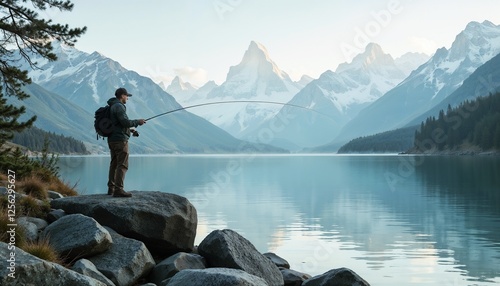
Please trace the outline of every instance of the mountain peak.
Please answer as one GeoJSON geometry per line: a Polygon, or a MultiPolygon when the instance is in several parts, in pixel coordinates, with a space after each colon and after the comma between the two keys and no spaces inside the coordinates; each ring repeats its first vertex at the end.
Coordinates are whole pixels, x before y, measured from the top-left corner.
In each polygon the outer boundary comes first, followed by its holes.
{"type": "Polygon", "coordinates": [[[168,93],[175,94],[184,91],[194,92],[196,89],[190,83],[182,81],[182,79],[178,76],[176,76],[172,81],[170,85],[166,88],[166,90],[168,93]]]}
{"type": "Polygon", "coordinates": [[[236,66],[232,66],[229,71],[226,81],[229,80],[235,76],[241,76],[242,73],[253,74],[252,77],[257,78],[264,78],[277,77],[282,80],[284,79],[289,80],[289,76],[285,72],[281,71],[278,67],[270,57],[268,52],[264,45],[260,44],[252,40],[243,57],[242,61],[236,66]]]}
{"type": "Polygon", "coordinates": [[[250,45],[249,46],[248,50],[252,50],[261,51],[267,54],[267,49],[262,44],[255,41],[251,41],[250,45]]]}
{"type": "Polygon", "coordinates": [[[376,70],[380,68],[380,67],[389,66],[392,68],[395,67],[394,60],[391,55],[384,53],[382,49],[379,44],[373,43],[369,43],[366,47],[364,52],[355,56],[351,63],[344,63],[339,65],[335,73],[340,73],[349,70],[355,69],[376,70]]]}
{"type": "Polygon", "coordinates": [[[484,21],[483,21],[482,25],[485,26],[491,27],[495,27],[497,26],[493,23],[487,20],[486,20],[484,21]]]}
{"type": "Polygon", "coordinates": [[[481,56],[479,57],[485,56],[489,59],[496,55],[496,51],[500,46],[500,26],[496,26],[492,22],[486,21],[482,23],[473,21],[469,23],[463,31],[457,35],[450,49],[450,60],[454,61],[466,58],[467,56],[472,57],[481,56]]]}
{"type": "Polygon", "coordinates": [[[268,52],[266,48],[261,44],[254,41],[251,41],[251,42],[247,50],[244,55],[241,63],[239,64],[257,64],[263,62],[269,62],[273,64],[275,66],[274,62],[271,60],[268,52]]]}
{"type": "Polygon", "coordinates": [[[498,26],[489,21],[483,21],[483,23],[475,22],[477,21],[473,21],[469,23],[468,23],[465,29],[458,35],[457,36],[463,35],[467,36],[467,38],[471,39],[481,37],[489,38],[493,37],[497,37],[500,32],[500,26],[498,26]]]}
{"type": "Polygon", "coordinates": [[[475,31],[486,28],[498,28],[496,25],[491,22],[487,20],[486,20],[481,23],[477,22],[478,21],[473,21],[467,24],[465,31],[475,31]]]}
{"type": "Polygon", "coordinates": [[[76,58],[82,55],[85,55],[85,53],[78,50],[73,46],[68,45],[57,40],[53,40],[51,43],[52,47],[52,52],[57,55],[59,59],[64,60],[70,61],[70,62],[76,58]]]}
{"type": "Polygon", "coordinates": [[[373,63],[374,63],[379,60],[386,60],[384,61],[389,62],[393,61],[393,57],[388,54],[385,54],[379,44],[373,43],[369,43],[365,49],[364,53],[359,56],[364,59],[363,60],[366,65],[373,63]]]}
{"type": "Polygon", "coordinates": [[[370,43],[366,46],[364,54],[368,53],[373,54],[383,55],[384,53],[380,45],[376,43],[370,43]]]}

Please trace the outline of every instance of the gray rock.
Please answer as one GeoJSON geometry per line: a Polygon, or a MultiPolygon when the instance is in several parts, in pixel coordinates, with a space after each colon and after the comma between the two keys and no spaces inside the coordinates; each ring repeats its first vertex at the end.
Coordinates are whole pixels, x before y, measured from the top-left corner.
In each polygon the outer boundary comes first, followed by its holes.
{"type": "Polygon", "coordinates": [[[64,196],[63,195],[59,193],[54,191],[49,190],[47,191],[49,199],[55,199],[64,198],[64,196]]]}
{"type": "Polygon", "coordinates": [[[18,226],[24,231],[25,237],[27,241],[32,242],[36,241],[38,240],[39,232],[37,226],[33,223],[23,218],[18,218],[17,221],[18,226]]]}
{"type": "Polygon", "coordinates": [[[79,214],[74,214],[65,216],[59,219],[45,228],[40,237],[48,239],[50,244],[64,257],[65,257],[69,260],[90,256],[101,253],[111,248],[112,240],[109,232],[92,218],[79,214]]]}
{"type": "Polygon", "coordinates": [[[301,286],[303,282],[311,277],[310,275],[293,270],[285,268],[280,268],[281,273],[282,273],[285,284],[285,286],[301,286]]]}
{"type": "Polygon", "coordinates": [[[48,225],[48,222],[45,220],[39,218],[31,217],[20,217],[19,219],[18,217],[18,222],[21,220],[25,220],[29,222],[34,223],[39,231],[41,231],[45,229],[48,225]]]}
{"type": "Polygon", "coordinates": [[[192,286],[272,286],[271,284],[267,284],[265,280],[259,277],[250,274],[241,270],[226,268],[206,268],[208,269],[196,270],[184,270],[178,273],[169,280],[168,286],[183,286],[187,285],[192,286]]]}
{"type": "Polygon", "coordinates": [[[141,286],[157,286],[157,284],[151,283],[148,283],[140,285],[141,286]]]}
{"type": "MultiPolygon", "coordinates": [[[[67,269],[60,265],[40,259],[16,247],[15,254],[15,278],[9,277],[10,271],[10,263],[6,262],[6,267],[0,267],[0,285],[4,286],[19,285],[64,285],[99,286],[106,286],[104,283],[71,270],[67,269]]],[[[10,259],[10,253],[13,250],[8,249],[9,245],[0,241],[0,258],[3,262],[10,259]]]]}
{"type": "Polygon", "coordinates": [[[370,284],[353,271],[347,268],[340,268],[336,269],[333,269],[321,275],[315,276],[303,282],[301,286],[327,286],[331,285],[346,286],[369,286],[370,284]]]}
{"type": "Polygon", "coordinates": [[[89,195],[73,197],[68,197],[51,201],[52,208],[60,208],[69,213],[80,213],[94,218],[101,224],[110,227],[124,236],[142,241],[151,251],[160,255],[168,256],[180,252],[191,252],[194,246],[197,223],[197,216],[196,209],[186,198],[173,194],[158,192],[132,191],[133,196],[129,198],[117,198],[106,195],[89,195]]]}
{"type": "Polygon", "coordinates": [[[286,260],[272,252],[267,252],[269,253],[264,253],[263,255],[272,261],[277,267],[281,267],[285,268],[290,269],[290,264],[286,260]]]}
{"type": "Polygon", "coordinates": [[[168,278],[164,280],[159,284],[156,285],[158,286],[168,286],[168,283],[169,285],[171,279],[173,278],[171,277],[169,278],[168,278]]]}
{"type": "Polygon", "coordinates": [[[111,229],[107,228],[111,235],[113,240],[113,244],[111,248],[104,253],[88,258],[95,266],[98,270],[118,286],[133,285],[142,277],[146,275],[154,268],[155,264],[154,259],[144,244],[140,241],[123,237],[111,229]]]}
{"type": "Polygon", "coordinates": [[[66,215],[66,212],[64,210],[60,209],[55,209],[57,210],[53,210],[47,214],[47,221],[50,223],[52,223],[64,216],[66,215]]]}
{"type": "Polygon", "coordinates": [[[273,264],[270,260],[257,251],[253,244],[236,232],[229,229],[223,230],[214,230],[201,242],[198,248],[199,253],[207,259],[209,267],[222,267],[240,269],[250,274],[263,278],[268,284],[273,286],[284,285],[283,277],[277,266],[273,264]]]}
{"type": "Polygon", "coordinates": [[[155,266],[150,275],[150,281],[151,281],[159,285],[162,281],[173,276],[180,271],[186,269],[202,269],[206,268],[206,260],[202,256],[195,254],[180,252],[164,260],[155,266]]]}
{"type": "Polygon", "coordinates": [[[115,286],[115,284],[104,275],[96,269],[95,265],[90,261],[86,259],[80,259],[73,265],[72,270],[79,273],[97,280],[100,281],[109,286],[115,286]]]}

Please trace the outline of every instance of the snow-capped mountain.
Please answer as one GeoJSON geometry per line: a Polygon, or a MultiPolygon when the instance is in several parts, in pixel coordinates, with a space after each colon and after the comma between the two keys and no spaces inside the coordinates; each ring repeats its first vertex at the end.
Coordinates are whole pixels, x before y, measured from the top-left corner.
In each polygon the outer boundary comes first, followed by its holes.
{"type": "Polygon", "coordinates": [[[216,81],[209,81],[206,83],[194,92],[189,99],[184,102],[182,102],[184,107],[185,106],[184,104],[185,102],[190,103],[197,102],[205,100],[207,96],[214,88],[218,87],[218,85],[214,82],[216,81]]]}
{"type": "Polygon", "coordinates": [[[286,123],[275,135],[275,145],[299,148],[318,146],[331,141],[338,133],[342,127],[362,109],[402,81],[408,74],[399,68],[392,57],[384,53],[379,45],[370,43],[363,53],[356,56],[351,63],[344,63],[339,65],[335,72],[329,71],[324,72],[318,79],[314,80],[293,97],[289,103],[310,108],[318,112],[314,112],[285,105],[278,115],[264,123],[259,127],[253,129],[251,133],[247,133],[248,138],[258,136],[258,131],[262,129],[282,121],[286,118],[286,123]]]}
{"type": "MultiPolygon", "coordinates": [[[[469,102],[481,96],[486,96],[490,94],[494,94],[500,91],[500,54],[499,54],[475,70],[468,78],[464,80],[462,85],[456,90],[430,110],[415,118],[407,126],[418,125],[429,117],[433,116],[437,118],[440,110],[447,111],[448,107],[449,106],[453,108],[458,106],[468,100],[469,102]]],[[[470,106],[470,112],[474,108],[474,106],[470,106]]],[[[467,113],[462,116],[467,116],[467,113]]]]}
{"type": "Polygon", "coordinates": [[[421,65],[429,60],[430,56],[427,55],[423,53],[409,52],[408,52],[397,58],[394,61],[398,68],[402,70],[405,74],[409,75],[411,72],[415,70],[421,65]]]}
{"type": "MultiPolygon", "coordinates": [[[[240,100],[259,100],[283,102],[284,103],[288,101],[299,91],[299,87],[294,83],[286,73],[280,70],[276,64],[272,61],[266,48],[261,44],[252,41],[239,64],[231,67],[227,75],[225,82],[220,85],[215,87],[203,98],[198,95],[184,104],[197,104],[209,102],[240,100]]],[[[249,127],[258,125],[264,120],[271,117],[277,113],[282,106],[277,105],[250,103],[239,103],[228,105],[212,105],[202,108],[191,109],[191,111],[208,120],[214,124],[222,128],[234,136],[240,139],[242,133],[249,127]]]]}
{"type": "Polygon", "coordinates": [[[197,90],[197,88],[190,84],[190,83],[182,81],[179,76],[176,76],[172,81],[168,87],[166,88],[166,92],[172,95],[173,95],[177,102],[181,103],[188,101],[197,90]]]}
{"type": "Polygon", "coordinates": [[[315,79],[307,75],[303,75],[300,79],[300,80],[294,83],[298,84],[300,87],[304,87],[308,84],[314,80],[315,79]]]}
{"type": "Polygon", "coordinates": [[[55,41],[53,42],[54,52],[58,57],[58,61],[52,62],[36,60],[40,69],[30,70],[29,75],[33,81],[48,90],[60,95],[77,104],[92,114],[99,107],[105,105],[107,100],[114,95],[116,88],[122,86],[135,96],[127,105],[128,112],[134,116],[147,117],[171,109],[179,108],[180,106],[171,95],[166,93],[148,78],[141,76],[135,72],[127,70],[117,62],[110,59],[97,52],[89,54],[55,41]]]}
{"type": "Polygon", "coordinates": [[[413,119],[431,109],[458,88],[466,78],[480,66],[500,52],[500,27],[488,21],[482,23],[472,22],[467,25],[464,31],[457,35],[450,49],[442,48],[438,49],[432,58],[413,72],[407,79],[368,107],[361,111],[358,116],[348,123],[335,140],[344,142],[357,137],[386,131],[404,126],[413,119]]]}
{"type": "MultiPolygon", "coordinates": [[[[181,108],[172,96],[163,90],[149,78],[141,76],[135,72],[125,69],[118,63],[96,52],[89,54],[67,46],[53,42],[54,52],[59,58],[54,62],[49,62],[33,57],[41,69],[31,69],[26,66],[33,81],[45,89],[64,98],[70,102],[80,107],[88,113],[90,123],[87,129],[78,131],[82,133],[95,134],[92,124],[95,110],[100,106],[104,106],[109,98],[114,97],[114,93],[117,87],[125,87],[133,96],[127,103],[127,113],[130,119],[147,118],[171,110],[181,108]]],[[[203,119],[186,111],[181,111],[149,121],[139,128],[140,137],[130,141],[131,152],[159,152],[163,153],[180,152],[233,152],[244,143],[231,136],[226,132],[203,119]]],[[[100,140],[101,146],[105,146],[105,141],[100,140]]],[[[88,138],[77,138],[84,141],[88,138]]],[[[68,115],[61,112],[62,117],[68,115]]],[[[261,148],[264,152],[266,147],[261,148]]]]}

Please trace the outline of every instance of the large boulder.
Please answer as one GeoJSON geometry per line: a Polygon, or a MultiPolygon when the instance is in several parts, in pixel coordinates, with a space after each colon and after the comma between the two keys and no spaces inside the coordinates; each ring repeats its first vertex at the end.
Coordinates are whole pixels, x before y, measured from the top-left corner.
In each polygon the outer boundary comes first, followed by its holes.
{"type": "Polygon", "coordinates": [[[206,269],[206,262],[205,258],[199,255],[181,252],[169,257],[161,262],[155,266],[150,275],[150,280],[158,285],[164,280],[173,276],[182,270],[187,269],[206,269]]]}
{"type": "Polygon", "coordinates": [[[16,248],[14,257],[15,261],[12,265],[7,261],[11,259],[9,245],[0,241],[0,259],[4,262],[8,262],[5,266],[0,268],[0,285],[6,286],[17,285],[68,285],[91,286],[107,286],[104,283],[76,272],[68,269],[58,264],[46,261],[25,252],[22,249],[16,248]],[[13,275],[11,271],[10,266],[14,266],[15,271],[13,275]]]}
{"type": "Polygon", "coordinates": [[[78,258],[87,257],[101,253],[109,249],[113,241],[109,232],[92,218],[79,214],[73,214],[62,217],[45,228],[40,237],[48,240],[51,246],[59,253],[68,260],[72,260],[78,258]]]}
{"type": "Polygon", "coordinates": [[[245,238],[234,231],[229,229],[223,230],[214,230],[201,242],[198,248],[199,253],[207,259],[209,267],[220,267],[240,269],[250,274],[263,278],[268,284],[273,286],[284,285],[284,281],[281,273],[277,266],[272,263],[272,261],[260,253],[254,246],[254,245],[245,238]]]}
{"type": "Polygon", "coordinates": [[[290,265],[288,261],[274,253],[270,252],[265,253],[263,255],[269,259],[278,267],[290,269],[290,265]]]}
{"type": "Polygon", "coordinates": [[[86,259],[80,259],[73,265],[72,270],[84,275],[95,279],[102,282],[108,286],[115,286],[115,284],[104,275],[100,272],[97,269],[94,264],[90,261],[86,259]]]}
{"type": "Polygon", "coordinates": [[[339,268],[337,269],[333,269],[323,274],[308,279],[302,283],[302,286],[328,286],[332,285],[339,286],[369,286],[370,284],[353,271],[347,268],[339,268]]]}
{"type": "Polygon", "coordinates": [[[303,273],[290,269],[284,268],[280,268],[281,273],[282,273],[285,284],[285,286],[301,286],[303,282],[311,277],[310,275],[303,273]]]}
{"type": "Polygon", "coordinates": [[[117,198],[106,195],[89,195],[63,198],[51,201],[51,208],[62,209],[67,213],[80,213],[92,217],[101,224],[112,228],[122,235],[131,238],[142,241],[153,253],[168,256],[180,252],[191,252],[194,246],[197,224],[197,212],[193,205],[185,198],[174,194],[158,192],[132,191],[133,196],[129,198],[117,198]]]}
{"type": "Polygon", "coordinates": [[[142,277],[148,275],[155,265],[155,262],[151,254],[144,244],[140,241],[124,237],[115,232],[111,229],[107,228],[111,235],[113,240],[112,247],[104,253],[88,258],[95,266],[97,270],[106,276],[117,286],[126,286],[133,285],[142,277]]]}
{"type": "Polygon", "coordinates": [[[192,269],[188,270],[184,270],[178,273],[170,279],[167,285],[170,286],[183,286],[187,285],[192,286],[270,286],[273,284],[267,284],[265,280],[259,277],[247,273],[241,270],[226,268],[207,268],[209,269],[195,270],[192,269]]]}

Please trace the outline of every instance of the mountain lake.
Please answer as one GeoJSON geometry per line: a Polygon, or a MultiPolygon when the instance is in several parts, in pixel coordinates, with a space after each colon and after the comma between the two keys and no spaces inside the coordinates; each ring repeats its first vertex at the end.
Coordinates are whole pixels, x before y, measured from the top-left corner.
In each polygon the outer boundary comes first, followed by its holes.
{"type": "MultiPolygon", "coordinates": [[[[125,183],[126,190],[136,190],[170,192],[187,197],[198,210],[197,246],[212,230],[230,228],[245,236],[260,252],[273,252],[287,260],[293,269],[315,276],[334,268],[349,267],[372,285],[499,285],[500,279],[500,156],[422,156],[376,155],[149,155],[145,156],[131,156],[125,183]]],[[[108,156],[67,157],[59,158],[60,176],[82,194],[105,194],[109,161],[108,156]]]]}

